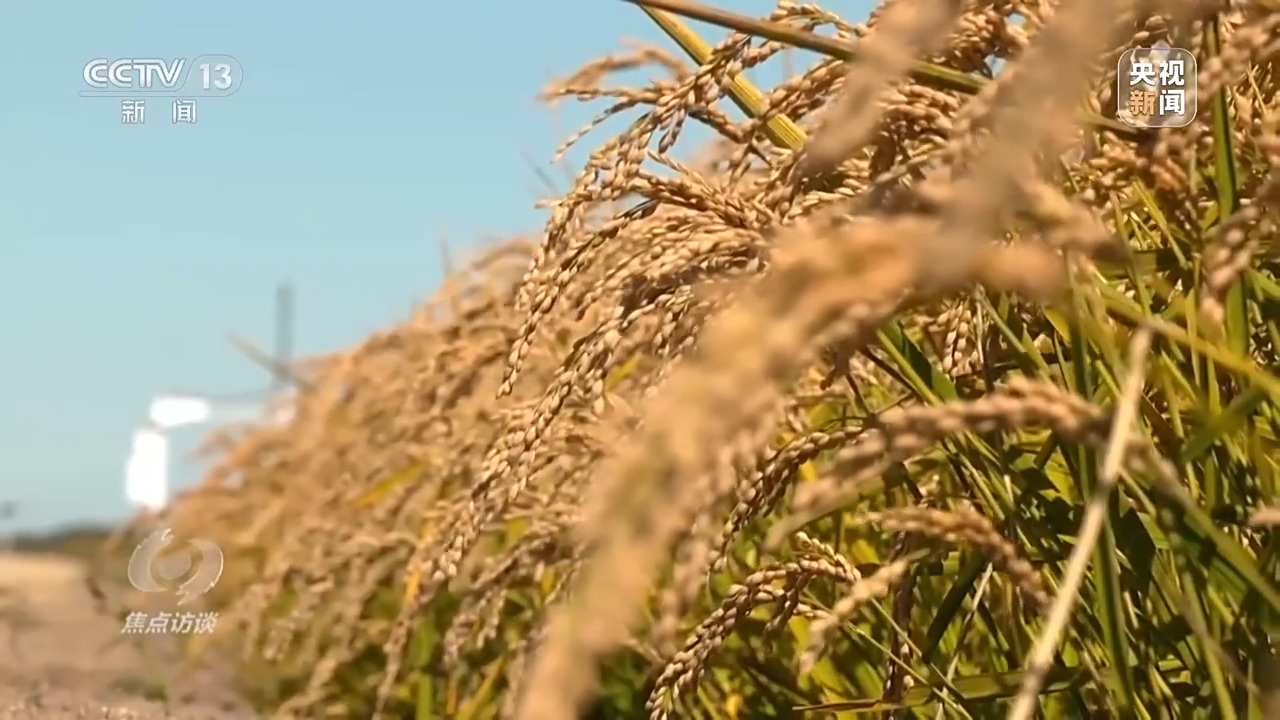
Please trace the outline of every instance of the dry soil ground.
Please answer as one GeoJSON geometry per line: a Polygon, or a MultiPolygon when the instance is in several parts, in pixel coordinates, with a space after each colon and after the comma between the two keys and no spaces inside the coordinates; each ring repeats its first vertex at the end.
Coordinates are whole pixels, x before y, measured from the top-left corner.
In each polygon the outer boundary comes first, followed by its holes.
{"type": "Polygon", "coordinates": [[[226,679],[206,668],[199,671],[182,667],[176,641],[159,636],[124,636],[121,621],[98,607],[84,580],[85,567],[77,560],[51,555],[0,553],[0,720],[63,720],[79,718],[155,720],[163,717],[190,720],[250,720],[256,716],[238,703],[226,679]]]}

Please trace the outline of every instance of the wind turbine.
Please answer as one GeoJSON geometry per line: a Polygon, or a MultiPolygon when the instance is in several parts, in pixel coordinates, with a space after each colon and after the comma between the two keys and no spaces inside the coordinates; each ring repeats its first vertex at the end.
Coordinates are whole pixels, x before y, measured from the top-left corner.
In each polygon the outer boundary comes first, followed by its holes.
{"type": "MultiPolygon", "coordinates": [[[[288,393],[295,382],[291,367],[295,312],[294,293],[291,285],[281,282],[276,291],[274,355],[266,358],[250,344],[232,335],[232,344],[271,371],[271,381],[266,388],[230,394],[187,392],[160,395],[151,400],[147,422],[134,432],[131,452],[125,466],[125,494],[130,503],[152,512],[160,512],[169,502],[170,449],[169,432],[179,428],[205,424],[217,419],[247,416],[246,410],[259,410],[262,405],[288,393]]],[[[291,419],[291,409],[287,404],[274,412],[267,421],[274,423],[285,423],[291,419]]]]}

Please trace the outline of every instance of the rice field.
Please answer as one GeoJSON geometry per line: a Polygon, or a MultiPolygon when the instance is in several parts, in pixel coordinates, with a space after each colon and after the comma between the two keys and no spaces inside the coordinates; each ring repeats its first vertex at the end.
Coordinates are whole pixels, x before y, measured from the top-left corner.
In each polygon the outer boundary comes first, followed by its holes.
{"type": "Polygon", "coordinates": [[[564,144],[592,148],[541,232],[501,245],[452,278],[409,321],[298,370],[296,406],[288,424],[226,428],[207,443],[214,469],[171,510],[176,531],[220,542],[229,559],[215,598],[258,704],[279,717],[482,719],[876,717],[911,718],[1280,718],[1272,631],[1280,618],[1277,465],[1280,460],[1280,289],[1276,219],[1280,198],[1280,7],[1273,2],[954,0],[888,0],[864,22],[786,0],[764,19],[679,0],[636,0],[636,23],[656,22],[671,42],[598,58],[543,90],[545,100],[589,102],[630,124],[610,138],[586,126],[564,144]],[[1129,48],[1187,48],[1197,58],[1198,114],[1186,127],[1132,128],[1117,119],[1117,61],[1129,48]],[[756,87],[746,75],[787,53],[809,64],[775,87],[756,87]],[[694,125],[715,136],[712,142],[681,141],[694,125]]]}

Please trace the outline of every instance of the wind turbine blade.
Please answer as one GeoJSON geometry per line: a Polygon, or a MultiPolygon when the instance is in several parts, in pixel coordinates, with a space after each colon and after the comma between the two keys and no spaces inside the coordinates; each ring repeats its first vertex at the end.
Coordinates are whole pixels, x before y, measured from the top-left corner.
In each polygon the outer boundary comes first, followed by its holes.
{"type": "Polygon", "coordinates": [[[291,284],[286,281],[281,283],[277,288],[276,309],[275,366],[271,387],[274,392],[282,389],[290,382],[290,376],[285,370],[291,367],[294,338],[295,313],[294,290],[291,284]]]}
{"type": "Polygon", "coordinates": [[[305,387],[308,385],[307,381],[293,372],[292,368],[279,364],[273,357],[245,339],[235,334],[230,334],[228,338],[231,344],[251,361],[285,378],[288,384],[305,387]]]}
{"type": "Polygon", "coordinates": [[[218,406],[238,404],[255,403],[259,402],[272,395],[269,390],[256,390],[252,391],[220,393],[212,394],[208,394],[204,396],[211,404],[218,406]]]}

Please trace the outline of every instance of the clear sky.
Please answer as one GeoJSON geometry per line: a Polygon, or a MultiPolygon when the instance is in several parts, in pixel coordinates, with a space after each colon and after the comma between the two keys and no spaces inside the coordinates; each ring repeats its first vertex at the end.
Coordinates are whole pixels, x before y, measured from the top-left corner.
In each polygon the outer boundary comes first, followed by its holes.
{"type": "MultiPolygon", "coordinates": [[[[143,419],[151,395],[180,388],[225,392],[258,389],[268,378],[226,343],[229,330],[270,345],[274,284],[287,277],[298,292],[297,348],[303,354],[338,348],[402,317],[440,282],[439,239],[445,235],[458,258],[485,238],[539,230],[544,218],[532,205],[541,190],[529,158],[545,166],[556,144],[596,109],[570,103],[554,116],[532,99],[550,76],[568,72],[585,60],[620,48],[621,38],[666,41],[638,8],[613,0],[465,3],[318,0],[313,2],[119,0],[105,3],[45,1],[5,4],[0,19],[0,264],[0,498],[19,501],[23,528],[123,519],[122,469],[132,430],[143,419]],[[171,125],[166,101],[152,102],[145,126],[121,125],[119,99],[80,98],[82,67],[94,57],[196,57],[209,52],[233,55],[244,68],[245,85],[232,97],[199,101],[196,125],[171,125]]],[[[772,7],[768,0],[738,0],[724,5],[755,14],[772,7]]],[[[193,448],[202,430],[179,436],[177,450],[193,448]]],[[[199,468],[186,460],[180,474],[189,483],[199,468]]],[[[714,40],[720,31],[700,26],[714,40]]]]}

